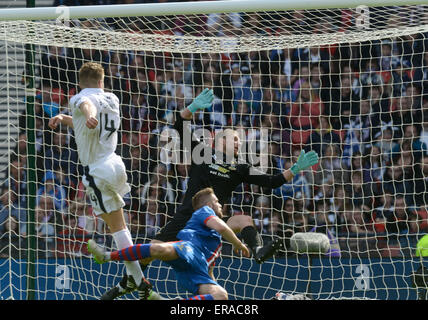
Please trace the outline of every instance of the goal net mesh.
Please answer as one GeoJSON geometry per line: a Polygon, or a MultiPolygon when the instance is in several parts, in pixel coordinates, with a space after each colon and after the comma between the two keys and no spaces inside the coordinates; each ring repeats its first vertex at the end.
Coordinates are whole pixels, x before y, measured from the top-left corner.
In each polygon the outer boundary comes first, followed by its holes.
{"type": "MultiPolygon", "coordinates": [[[[135,243],[147,243],[171,218],[182,201],[186,188],[189,164],[169,161],[161,134],[174,123],[178,111],[185,107],[205,88],[214,89],[215,99],[210,109],[195,114],[191,129],[206,129],[212,132],[231,126],[244,132],[243,146],[255,141],[257,147],[244,149],[248,156],[255,155],[267,158],[265,174],[276,174],[289,168],[303,149],[317,151],[321,163],[296,176],[291,182],[273,190],[248,184],[239,185],[226,207],[231,215],[250,215],[265,242],[276,237],[286,242],[287,228],[297,232],[315,231],[328,234],[332,249],[325,254],[301,255],[286,249],[261,265],[250,259],[235,256],[226,242],[214,273],[233,299],[272,299],[278,291],[294,294],[306,293],[317,299],[417,299],[411,276],[424,261],[415,256],[418,243],[428,230],[428,6],[393,6],[389,7],[162,16],[39,21],[0,21],[0,119],[1,175],[0,232],[0,298],[26,299],[28,241],[27,237],[28,203],[27,167],[28,131],[25,117],[35,116],[37,200],[35,229],[37,236],[35,269],[36,299],[96,299],[120,280],[124,270],[123,264],[113,263],[98,265],[91,260],[85,244],[90,237],[108,248],[115,247],[105,223],[94,215],[82,183],[83,168],[79,162],[72,130],[64,126],[53,132],[47,125],[49,119],[59,113],[69,113],[68,102],[78,92],[77,73],[83,62],[96,61],[105,67],[105,90],[115,93],[120,98],[122,119],[117,152],[125,162],[131,191],[125,198],[125,217],[135,243]],[[35,91],[27,90],[29,68],[25,61],[25,44],[30,44],[35,58],[35,91]],[[25,106],[29,95],[35,95],[34,113],[28,116],[25,106]]],[[[155,261],[144,273],[164,298],[186,297],[186,293],[177,286],[173,272],[164,264],[155,261]]]]}

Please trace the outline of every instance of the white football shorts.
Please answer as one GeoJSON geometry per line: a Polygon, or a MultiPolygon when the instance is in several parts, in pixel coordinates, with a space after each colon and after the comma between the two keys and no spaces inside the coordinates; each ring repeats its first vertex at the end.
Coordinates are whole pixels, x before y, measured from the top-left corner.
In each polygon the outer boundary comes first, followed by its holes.
{"type": "Polygon", "coordinates": [[[123,196],[132,190],[127,182],[127,176],[125,166],[121,158],[117,154],[113,153],[111,155],[85,167],[84,168],[84,175],[82,180],[90,199],[93,209],[94,215],[100,215],[104,213],[110,213],[124,207],[125,203],[123,199],[123,196]]]}

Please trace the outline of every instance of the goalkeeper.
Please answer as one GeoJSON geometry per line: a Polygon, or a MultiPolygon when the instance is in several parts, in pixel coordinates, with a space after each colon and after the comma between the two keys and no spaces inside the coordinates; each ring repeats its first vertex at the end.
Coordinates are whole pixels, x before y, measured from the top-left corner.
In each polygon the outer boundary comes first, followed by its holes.
{"type": "MultiPolygon", "coordinates": [[[[176,241],[177,234],[182,230],[193,214],[192,197],[200,190],[207,187],[211,187],[222,205],[229,203],[233,192],[239,184],[243,182],[274,189],[293,179],[295,175],[318,162],[318,155],[313,151],[306,153],[303,149],[297,162],[289,169],[277,175],[267,175],[259,173],[250,174],[251,165],[247,164],[236,164],[241,143],[238,132],[228,128],[224,133],[216,145],[216,149],[211,151],[210,161],[203,161],[199,164],[192,161],[187,188],[182,203],[173,217],[160,231],[154,238],[153,242],[163,242],[176,241]],[[223,161],[217,161],[219,153],[223,157],[223,161]],[[233,141],[233,144],[226,144],[226,141],[233,141]],[[229,164],[225,159],[232,159],[229,164]]],[[[250,216],[244,215],[236,215],[228,218],[225,214],[224,219],[227,219],[227,225],[236,233],[240,233],[242,238],[250,250],[257,263],[261,263],[275,254],[280,247],[280,241],[276,239],[267,243],[263,246],[258,233],[250,216]]],[[[214,98],[213,90],[204,89],[187,108],[184,108],[178,115],[174,127],[180,135],[181,141],[184,141],[184,130],[191,130],[183,124],[185,120],[191,120],[194,112],[210,107],[214,98]]],[[[110,300],[134,290],[131,279],[125,275],[119,284],[108,291],[100,298],[103,300],[110,300]]],[[[199,146],[202,142],[192,140],[191,150],[199,146]]],[[[205,151],[207,146],[201,146],[205,151]]]]}
{"type": "Polygon", "coordinates": [[[228,299],[227,292],[214,279],[212,273],[212,267],[221,249],[221,236],[232,243],[236,251],[241,251],[245,256],[249,256],[248,248],[240,241],[234,233],[221,218],[223,217],[221,204],[211,188],[206,188],[196,193],[192,200],[194,212],[184,228],[178,233],[177,238],[181,241],[164,243],[138,244],[115,252],[106,252],[91,239],[88,243],[88,251],[94,255],[96,263],[103,263],[109,261],[132,261],[144,259],[159,259],[171,265],[175,271],[178,284],[194,295],[188,300],[224,300],[228,299]]]}

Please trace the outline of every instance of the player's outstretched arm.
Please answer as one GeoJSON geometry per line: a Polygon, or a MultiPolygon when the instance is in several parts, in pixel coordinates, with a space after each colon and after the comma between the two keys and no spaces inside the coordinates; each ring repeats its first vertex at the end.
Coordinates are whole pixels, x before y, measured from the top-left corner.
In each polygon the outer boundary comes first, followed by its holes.
{"type": "Polygon", "coordinates": [[[227,241],[231,242],[233,246],[235,251],[242,251],[243,255],[247,257],[251,256],[250,255],[248,248],[240,241],[232,230],[224,221],[217,217],[212,217],[207,221],[206,225],[210,228],[215,230],[223,236],[227,241]]]}
{"type": "Polygon", "coordinates": [[[97,114],[97,109],[91,102],[85,101],[81,103],[79,107],[83,114],[85,115],[86,119],[86,126],[90,129],[94,129],[97,127],[98,123],[97,114]]]}
{"type": "Polygon", "coordinates": [[[210,107],[214,99],[214,95],[212,89],[205,88],[193,101],[188,107],[183,109],[180,113],[181,117],[186,120],[188,120],[192,118],[193,113],[197,112],[196,111],[205,109],[210,107]]]}
{"type": "Polygon", "coordinates": [[[49,122],[48,124],[51,129],[55,130],[59,124],[61,124],[66,125],[72,128],[74,128],[71,116],[63,114],[58,114],[57,116],[50,118],[49,122]]]}

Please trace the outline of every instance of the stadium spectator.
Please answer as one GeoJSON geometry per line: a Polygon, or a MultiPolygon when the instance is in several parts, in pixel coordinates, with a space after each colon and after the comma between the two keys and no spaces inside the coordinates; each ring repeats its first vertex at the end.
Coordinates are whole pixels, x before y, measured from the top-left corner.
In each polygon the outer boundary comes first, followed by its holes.
{"type": "Polygon", "coordinates": [[[385,126],[381,131],[379,135],[375,137],[377,139],[373,141],[373,145],[378,147],[381,151],[382,156],[385,162],[390,162],[391,160],[391,156],[392,150],[399,144],[393,138],[394,132],[393,128],[389,126],[385,126]]]}
{"type": "MultiPolygon", "coordinates": [[[[251,113],[258,115],[261,111],[261,103],[263,99],[263,94],[262,75],[259,73],[253,73],[247,81],[242,87],[242,90],[240,90],[240,87],[235,87],[235,100],[237,101],[241,100],[245,100],[250,106],[251,113]]],[[[238,71],[233,71],[236,72],[238,71]]]]}
{"type": "Polygon", "coordinates": [[[329,55],[327,51],[323,50],[318,46],[313,46],[313,47],[298,49],[299,51],[299,61],[305,63],[306,63],[311,66],[316,66],[324,69],[325,70],[329,70],[329,63],[330,59],[329,55]]]}
{"type": "Polygon", "coordinates": [[[151,127],[149,110],[147,105],[146,96],[142,93],[139,92],[131,94],[131,101],[130,105],[122,104],[122,129],[127,132],[134,130],[144,132],[148,131],[151,127]]]}
{"type": "Polygon", "coordinates": [[[21,252],[25,247],[25,239],[19,229],[19,223],[14,216],[9,216],[4,222],[4,231],[2,234],[0,231],[0,258],[10,258],[19,259],[25,257],[25,252],[21,252]]]}
{"type": "Polygon", "coordinates": [[[319,232],[327,233],[327,230],[336,235],[336,218],[330,207],[330,201],[328,197],[315,198],[315,205],[314,210],[310,217],[309,225],[313,224],[312,227],[319,232]]]}
{"type": "Polygon", "coordinates": [[[232,125],[235,126],[240,126],[246,129],[252,127],[252,115],[250,112],[248,105],[244,100],[241,100],[236,102],[236,106],[235,111],[232,115],[232,125]]]}
{"type": "MultiPolygon", "coordinates": [[[[271,53],[271,61],[278,61],[281,65],[280,70],[281,74],[285,77],[278,82],[283,85],[282,88],[289,88],[296,80],[298,75],[295,72],[296,66],[296,62],[292,60],[293,53],[295,49],[286,48],[279,50],[273,50],[271,53]]],[[[287,97],[291,100],[291,91],[287,97]]],[[[280,100],[283,101],[285,100],[280,100]]]]}
{"type": "Polygon", "coordinates": [[[348,168],[354,168],[354,164],[353,162],[355,158],[359,159],[358,167],[362,167],[361,156],[363,146],[361,124],[351,121],[345,125],[346,133],[344,138],[343,147],[343,158],[342,160],[348,168]]]}
{"type": "Polygon", "coordinates": [[[21,132],[18,136],[18,140],[15,148],[11,154],[11,159],[20,159],[27,156],[27,135],[25,132],[21,132]]]}
{"type": "Polygon", "coordinates": [[[392,73],[392,79],[393,97],[400,97],[406,94],[407,89],[412,83],[412,70],[410,62],[407,60],[403,59],[397,63],[393,68],[392,73]]]}
{"type": "Polygon", "coordinates": [[[307,213],[304,208],[303,201],[301,193],[297,193],[295,198],[287,198],[284,203],[281,213],[282,213],[282,220],[284,224],[284,230],[288,229],[292,229],[295,233],[298,232],[303,232],[307,231],[306,228],[308,224],[307,213]]]}
{"type": "Polygon", "coordinates": [[[364,184],[363,179],[363,174],[362,170],[354,170],[350,172],[350,183],[346,185],[347,193],[352,200],[351,201],[354,207],[359,207],[365,205],[371,208],[373,205],[373,192],[370,185],[364,184]]]}
{"type": "Polygon", "coordinates": [[[47,196],[52,198],[54,203],[54,208],[59,211],[64,212],[68,205],[67,202],[67,195],[65,189],[59,182],[56,175],[53,171],[46,171],[45,175],[43,179],[42,184],[37,191],[37,200],[39,203],[41,196],[47,196]]]}
{"type": "MultiPolygon", "coordinates": [[[[375,208],[375,211],[376,215],[375,220],[379,221],[384,222],[386,218],[392,215],[393,215],[394,209],[394,195],[391,191],[386,189],[381,195],[379,198],[379,202],[378,207],[375,208]]],[[[382,231],[386,231],[384,227],[382,231]]]]}
{"type": "Polygon", "coordinates": [[[172,215],[172,209],[171,205],[175,202],[175,193],[171,184],[169,175],[167,167],[163,164],[158,164],[154,169],[149,181],[145,183],[141,190],[140,199],[141,205],[145,205],[149,195],[151,191],[156,190],[157,194],[157,200],[161,202],[165,207],[167,213],[172,215]]]}
{"type": "Polygon", "coordinates": [[[54,246],[54,237],[56,232],[55,228],[61,225],[55,221],[59,221],[56,217],[54,210],[53,199],[43,194],[40,198],[35,210],[36,221],[35,228],[36,232],[39,251],[38,251],[41,256],[46,257],[51,257],[53,253],[52,250],[54,246]]]}
{"type": "Polygon", "coordinates": [[[374,58],[370,58],[365,64],[361,73],[360,74],[360,80],[361,86],[363,90],[361,94],[363,97],[368,96],[368,89],[369,91],[372,86],[377,86],[381,85],[382,81],[381,75],[380,75],[379,71],[379,67],[378,60],[374,58]]]}
{"type": "Polygon", "coordinates": [[[404,158],[401,154],[393,159],[392,165],[387,167],[385,173],[383,180],[383,190],[387,190],[392,193],[398,195],[405,197],[406,205],[410,207],[410,206],[414,205],[414,201],[413,194],[415,192],[414,185],[414,181],[412,181],[412,167],[410,167],[404,163],[404,158]]]}
{"type": "Polygon", "coordinates": [[[322,194],[326,196],[332,196],[333,190],[333,186],[337,184],[342,185],[348,182],[345,166],[342,163],[340,159],[337,145],[333,144],[328,144],[324,151],[323,156],[320,161],[319,165],[314,173],[313,182],[322,194]]]}
{"type": "Polygon", "coordinates": [[[426,51],[423,56],[423,61],[421,66],[415,69],[414,80],[413,78],[415,85],[416,85],[420,88],[421,94],[425,96],[428,96],[428,51],[426,51]]]}
{"type": "Polygon", "coordinates": [[[77,184],[77,174],[78,159],[77,152],[70,145],[68,141],[70,138],[66,132],[58,132],[53,134],[52,145],[45,149],[44,158],[44,167],[46,171],[58,171],[60,170],[66,174],[68,179],[75,185],[77,184]]]}
{"type": "Polygon", "coordinates": [[[393,214],[386,217],[386,229],[389,242],[393,244],[399,241],[401,246],[401,250],[405,250],[410,248],[408,241],[408,234],[415,233],[419,231],[416,212],[409,208],[403,195],[397,194],[394,201],[394,210],[393,214]]]}
{"type": "Polygon", "coordinates": [[[391,42],[387,40],[383,40],[381,44],[380,60],[379,64],[381,73],[383,71],[387,71],[391,70],[395,67],[400,63],[400,60],[393,50],[391,42]]]}
{"type": "Polygon", "coordinates": [[[325,113],[324,114],[330,117],[330,121],[333,128],[337,130],[344,129],[346,125],[349,125],[351,111],[356,109],[355,104],[358,98],[354,96],[352,91],[350,79],[346,76],[341,76],[339,83],[336,84],[337,90],[333,90],[332,93],[331,102],[326,105],[325,113]]]}
{"type": "Polygon", "coordinates": [[[6,173],[6,178],[4,182],[3,188],[8,189],[14,192],[18,199],[21,208],[26,208],[27,204],[25,195],[27,194],[27,182],[26,171],[24,165],[24,163],[21,158],[10,161],[12,162],[9,165],[9,169],[6,173]]]}
{"type": "Polygon", "coordinates": [[[256,194],[255,190],[259,188],[258,186],[252,186],[246,183],[243,183],[235,189],[231,201],[231,211],[234,215],[237,214],[251,215],[253,208],[254,199],[256,194]]]}
{"type": "Polygon", "coordinates": [[[415,172],[415,187],[417,191],[415,195],[415,199],[417,207],[423,207],[428,208],[428,155],[425,153],[419,163],[416,163],[414,168],[415,172]]]}
{"type": "MultiPolygon", "coordinates": [[[[427,154],[428,150],[427,144],[422,141],[420,132],[421,132],[419,124],[414,123],[404,127],[404,136],[402,140],[403,142],[405,141],[409,141],[410,149],[415,162],[417,162],[421,159],[422,155],[427,154]]],[[[396,149],[392,151],[394,152],[396,149]]]]}
{"type": "Polygon", "coordinates": [[[366,147],[362,161],[362,166],[364,175],[363,180],[366,183],[378,183],[382,181],[385,170],[386,165],[386,161],[383,159],[381,151],[379,147],[375,145],[366,145],[366,147]]]}
{"type": "Polygon", "coordinates": [[[124,161],[127,172],[128,182],[131,188],[130,197],[128,205],[132,211],[139,209],[139,193],[141,186],[144,186],[148,181],[149,172],[148,149],[139,145],[130,145],[130,157],[128,158],[124,157],[124,161]]]}
{"type": "Polygon", "coordinates": [[[373,117],[372,119],[370,101],[365,99],[355,102],[356,109],[352,110],[351,118],[351,122],[355,123],[350,127],[358,127],[360,130],[360,140],[363,142],[370,142],[372,139],[372,127],[377,127],[375,126],[379,124],[373,123],[373,117]]]}
{"type": "Polygon", "coordinates": [[[428,113],[425,111],[428,110],[428,96],[427,94],[427,98],[424,99],[423,109],[424,115],[423,121],[421,125],[420,132],[420,138],[423,143],[428,146],[428,113]]]}
{"type": "Polygon", "coordinates": [[[270,221],[272,214],[271,206],[271,202],[267,196],[261,195],[255,201],[253,212],[252,215],[255,226],[260,234],[269,234],[268,230],[270,221]]]}
{"type": "Polygon", "coordinates": [[[315,90],[311,88],[310,83],[307,81],[301,84],[298,97],[293,105],[292,105],[290,113],[290,118],[289,120],[292,128],[298,130],[307,130],[317,128],[319,125],[319,116],[323,114],[324,110],[324,105],[321,101],[315,90]]]}
{"type": "Polygon", "coordinates": [[[421,100],[417,98],[420,94],[418,88],[412,85],[410,85],[406,90],[405,94],[397,99],[397,104],[392,112],[392,124],[399,130],[397,130],[400,137],[404,135],[403,129],[405,125],[416,123],[422,123],[421,100]]]}
{"type": "MultiPolygon", "coordinates": [[[[300,88],[303,83],[308,82],[310,81],[309,76],[309,66],[305,64],[301,63],[303,64],[299,64],[299,68],[295,68],[294,71],[294,81],[290,82],[290,83],[292,87],[292,99],[293,101],[297,101],[300,95],[300,88]]],[[[296,50],[295,53],[296,55],[296,50]]]]}
{"type": "Polygon", "coordinates": [[[27,209],[21,207],[17,196],[13,190],[3,189],[0,198],[0,235],[4,232],[6,227],[5,223],[9,217],[13,217],[16,221],[18,223],[19,231],[18,235],[25,235],[26,233],[27,213],[27,209]]]}
{"type": "Polygon", "coordinates": [[[284,239],[284,224],[278,211],[274,210],[271,215],[270,219],[268,220],[268,224],[266,230],[266,234],[271,236],[273,237],[277,237],[281,239],[284,239]]]}
{"type": "Polygon", "coordinates": [[[86,202],[76,199],[75,201],[71,201],[69,206],[68,211],[64,216],[68,214],[76,217],[77,223],[77,228],[84,230],[85,234],[94,234],[97,230],[97,218],[92,213],[92,209],[86,202]]]}
{"type": "Polygon", "coordinates": [[[56,257],[63,257],[76,256],[78,257],[88,253],[86,244],[89,237],[89,233],[84,229],[80,227],[78,223],[79,217],[72,213],[69,213],[63,216],[63,228],[58,234],[56,245],[56,257]]]}
{"type": "Polygon", "coordinates": [[[318,96],[321,97],[321,101],[322,99],[322,91],[326,86],[324,74],[324,68],[320,66],[317,64],[312,64],[310,70],[310,83],[312,88],[316,91],[318,96]]]}
{"type": "Polygon", "coordinates": [[[344,232],[351,234],[363,234],[372,233],[375,231],[373,223],[367,220],[367,212],[365,212],[366,207],[362,205],[358,206],[351,204],[348,205],[345,211],[344,218],[344,232]]]}
{"type": "Polygon", "coordinates": [[[339,147],[338,151],[340,156],[341,152],[341,139],[339,135],[333,130],[330,124],[329,117],[325,116],[321,116],[320,119],[318,128],[313,129],[311,135],[310,135],[305,148],[305,151],[313,150],[319,154],[322,159],[325,155],[325,150],[331,143],[339,147]]]}
{"type": "Polygon", "coordinates": [[[282,112],[281,108],[281,104],[279,102],[278,97],[275,93],[273,88],[271,87],[266,87],[264,88],[263,89],[263,100],[261,103],[261,114],[267,115],[268,114],[273,114],[279,117],[280,116],[284,115],[282,112]]]}
{"type": "MultiPolygon", "coordinates": [[[[204,116],[204,125],[209,124],[211,131],[220,130],[226,126],[227,126],[229,122],[230,114],[224,112],[224,108],[223,103],[215,94],[214,99],[210,108],[203,112],[204,116]]],[[[196,91],[198,95],[201,91],[196,91]]]]}
{"type": "Polygon", "coordinates": [[[152,239],[166,223],[166,216],[165,207],[159,200],[156,189],[153,187],[151,192],[145,203],[145,205],[140,215],[141,215],[139,223],[145,227],[145,239],[152,239]]]}
{"type": "Polygon", "coordinates": [[[335,217],[336,223],[339,229],[342,225],[343,225],[345,220],[344,216],[345,212],[345,208],[347,208],[349,200],[346,196],[346,190],[345,185],[335,185],[334,188],[332,199],[330,205],[330,210],[335,217]]]}
{"type": "Polygon", "coordinates": [[[61,89],[65,92],[68,92],[68,80],[64,71],[68,69],[67,66],[67,61],[65,57],[65,48],[58,47],[54,46],[48,46],[46,51],[42,53],[41,60],[40,71],[40,75],[44,83],[48,83],[51,87],[57,89],[61,89]]]}
{"type": "Polygon", "coordinates": [[[173,190],[175,190],[176,194],[176,198],[175,203],[181,203],[183,199],[184,194],[187,189],[188,178],[189,168],[190,170],[190,165],[182,163],[178,163],[173,167],[174,172],[172,176],[173,182],[173,190]]]}

